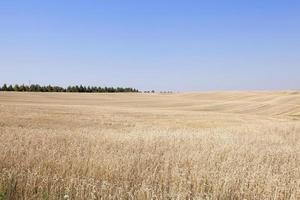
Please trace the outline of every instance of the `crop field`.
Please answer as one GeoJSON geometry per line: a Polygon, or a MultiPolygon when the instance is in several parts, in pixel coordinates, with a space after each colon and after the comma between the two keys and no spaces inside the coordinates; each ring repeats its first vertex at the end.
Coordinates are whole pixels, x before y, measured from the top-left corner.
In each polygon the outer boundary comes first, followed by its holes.
{"type": "Polygon", "coordinates": [[[300,199],[300,92],[293,91],[263,92],[219,92],[197,93],[153,94],[133,93],[121,94],[31,93],[0,92],[0,199],[106,199],[229,199],[283,199],[300,199]]]}

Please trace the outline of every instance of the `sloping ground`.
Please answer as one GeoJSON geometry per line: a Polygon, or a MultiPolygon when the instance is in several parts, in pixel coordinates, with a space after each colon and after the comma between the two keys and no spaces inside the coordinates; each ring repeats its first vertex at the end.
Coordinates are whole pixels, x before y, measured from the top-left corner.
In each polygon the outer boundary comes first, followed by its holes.
{"type": "Polygon", "coordinates": [[[50,200],[63,199],[158,199],[272,199],[277,200],[300,199],[300,149],[299,92],[230,92],[175,94],[66,94],[44,93],[0,93],[0,199],[46,199],[50,200]]]}
{"type": "Polygon", "coordinates": [[[221,92],[217,93],[213,93],[191,94],[182,94],[177,96],[183,100],[181,101],[186,101],[193,102],[188,106],[184,108],[188,110],[201,111],[208,111],[229,113],[252,114],[260,115],[277,116],[299,116],[300,112],[300,92],[221,92]]]}
{"type": "Polygon", "coordinates": [[[258,115],[272,117],[287,117],[295,119],[298,119],[300,115],[300,92],[294,91],[286,91],[281,92],[220,92],[198,93],[155,94],[63,94],[59,93],[55,94],[51,93],[10,93],[0,92],[0,102],[3,104],[16,104],[47,105],[47,106],[51,105],[55,106],[59,105],[64,106],[89,106],[105,108],[109,108],[117,110],[123,109],[127,109],[145,112],[164,111],[180,112],[184,111],[201,112],[207,112],[228,113],[258,115]]]}

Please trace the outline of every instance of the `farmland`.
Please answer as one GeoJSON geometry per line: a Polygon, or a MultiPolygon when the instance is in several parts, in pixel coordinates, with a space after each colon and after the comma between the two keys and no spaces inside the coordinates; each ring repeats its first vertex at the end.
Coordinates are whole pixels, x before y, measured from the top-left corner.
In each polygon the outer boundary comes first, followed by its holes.
{"type": "Polygon", "coordinates": [[[157,94],[129,93],[123,94],[31,93],[0,92],[0,199],[300,199],[300,93],[295,91],[261,92],[224,92],[157,94]]]}

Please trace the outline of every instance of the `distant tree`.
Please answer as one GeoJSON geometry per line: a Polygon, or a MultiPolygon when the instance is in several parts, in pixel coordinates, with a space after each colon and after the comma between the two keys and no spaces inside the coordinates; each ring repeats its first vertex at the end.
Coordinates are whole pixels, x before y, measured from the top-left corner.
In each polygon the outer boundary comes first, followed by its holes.
{"type": "Polygon", "coordinates": [[[13,86],[11,85],[9,85],[7,91],[14,91],[13,86]]]}
{"type": "Polygon", "coordinates": [[[78,89],[78,92],[81,92],[79,93],[84,92],[84,88],[81,84],[78,89]]]}
{"type": "Polygon", "coordinates": [[[89,85],[86,90],[86,92],[91,93],[92,91],[91,87],[89,85]]]}
{"type": "Polygon", "coordinates": [[[20,88],[18,84],[17,83],[14,87],[14,91],[19,92],[20,88]]]}
{"type": "Polygon", "coordinates": [[[25,87],[25,91],[28,92],[30,91],[30,87],[27,85],[23,86],[25,87]]]}
{"type": "Polygon", "coordinates": [[[2,88],[2,91],[8,91],[8,88],[6,84],[4,84],[2,88]]]}
{"type": "Polygon", "coordinates": [[[75,92],[79,92],[80,90],[80,88],[77,84],[75,87],[75,92]]]}
{"type": "Polygon", "coordinates": [[[42,92],[42,87],[41,86],[37,84],[36,87],[36,91],[41,92],[42,92]]]}
{"type": "MultiPolygon", "coordinates": [[[[66,88],[58,86],[46,85],[48,86],[40,86],[39,84],[23,85],[25,84],[19,85],[17,84],[13,86],[11,85],[7,86],[7,84],[4,84],[1,88],[0,86],[0,91],[6,91],[27,92],[70,92],[91,93],[102,93],[107,92],[105,93],[126,92],[139,92],[139,90],[132,88],[126,87],[128,88],[118,87],[103,87],[89,86],[87,87],[82,85],[78,86],[79,85],[73,86],[69,86],[66,88]]],[[[149,91],[144,91],[149,93],[151,92],[149,91]]]]}
{"type": "Polygon", "coordinates": [[[36,85],[30,85],[29,87],[29,91],[32,92],[36,92],[36,85]]]}
{"type": "Polygon", "coordinates": [[[21,91],[21,92],[25,91],[25,87],[26,86],[23,85],[19,86],[19,91],[21,91]]]}
{"type": "Polygon", "coordinates": [[[102,93],[106,91],[107,91],[107,87],[101,88],[103,87],[98,87],[97,92],[101,92],[102,93]]]}
{"type": "Polygon", "coordinates": [[[97,86],[96,88],[95,86],[91,88],[92,92],[94,93],[98,92],[97,86]]]}
{"type": "Polygon", "coordinates": [[[53,88],[53,92],[58,92],[59,91],[58,87],[54,86],[51,88],[53,88]]]}
{"type": "Polygon", "coordinates": [[[47,86],[47,91],[49,92],[53,92],[53,87],[50,85],[47,86]]]}
{"type": "Polygon", "coordinates": [[[47,88],[45,86],[41,86],[40,90],[42,91],[40,92],[47,92],[47,88]]]}

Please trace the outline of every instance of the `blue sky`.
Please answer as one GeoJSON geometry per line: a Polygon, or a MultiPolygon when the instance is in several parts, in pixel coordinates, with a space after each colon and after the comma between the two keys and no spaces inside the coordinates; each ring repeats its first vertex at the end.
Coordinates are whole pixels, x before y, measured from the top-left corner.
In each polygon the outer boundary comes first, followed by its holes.
{"type": "Polygon", "coordinates": [[[160,90],[187,91],[227,90],[267,90],[300,89],[300,1],[255,0],[247,1],[237,0],[215,1],[187,0],[183,1],[169,0],[154,0],[148,1],[126,0],[3,0],[0,3],[0,84],[7,83],[27,83],[52,84],[64,86],[71,84],[98,85],[103,86],[130,86],[145,90],[151,89],[160,90]]]}

